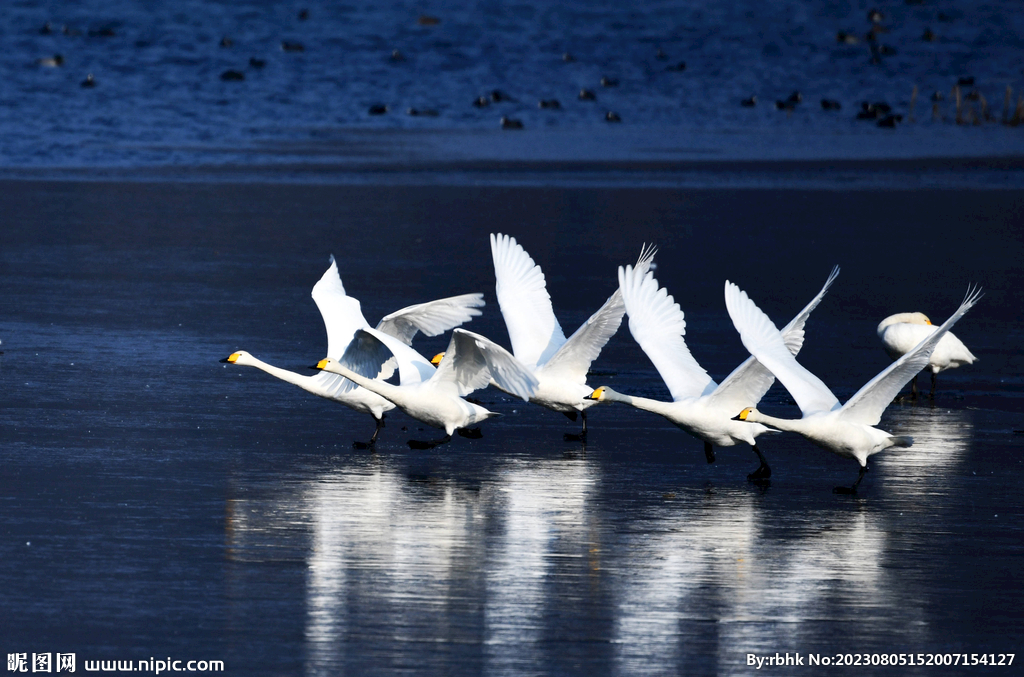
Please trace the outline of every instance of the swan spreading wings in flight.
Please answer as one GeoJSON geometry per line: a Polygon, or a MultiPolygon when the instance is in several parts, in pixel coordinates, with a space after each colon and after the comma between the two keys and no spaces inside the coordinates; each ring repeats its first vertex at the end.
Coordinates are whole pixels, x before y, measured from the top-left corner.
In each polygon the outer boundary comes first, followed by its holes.
{"type": "Polygon", "coordinates": [[[875,427],[880,421],[881,415],[899,391],[926,366],[937,344],[955,323],[976,304],[981,295],[978,289],[969,290],[958,310],[935,331],[871,380],[843,405],[821,380],[798,363],[786,347],[783,337],[771,321],[746,294],[728,280],[725,284],[726,305],[731,318],[749,352],[781,381],[797,403],[804,416],[800,419],[782,419],[762,414],[751,406],[742,410],[735,420],[767,424],[779,430],[798,433],[819,446],[840,456],[856,459],[861,466],[858,477],[851,487],[835,487],[836,493],[854,493],[866,471],[868,457],[890,447],[910,447],[914,441],[911,437],[893,436],[875,427]]]}
{"type": "MultiPolygon", "coordinates": [[[[506,325],[515,359],[536,377],[538,384],[529,401],[562,414],[575,421],[578,415],[582,417],[582,431],[578,438],[585,439],[587,428],[586,409],[597,403],[586,398],[593,390],[585,384],[591,364],[618,329],[625,312],[621,291],[617,289],[600,308],[567,340],[554,312],[542,269],[513,237],[499,233],[490,235],[490,240],[496,280],[496,294],[506,325]]],[[[647,270],[656,252],[655,248],[645,246],[636,265],[638,269],[647,270]]]]}
{"type": "MultiPolygon", "coordinates": [[[[448,347],[437,368],[413,351],[394,351],[394,347],[381,340],[379,333],[361,329],[355,332],[355,337],[340,360],[329,358],[319,361],[317,368],[345,378],[390,401],[408,415],[428,425],[445,430],[445,438],[431,442],[409,441],[411,448],[427,449],[450,441],[453,431],[461,432],[486,419],[499,415],[463,398],[493,381],[499,388],[527,401],[537,388],[537,379],[501,346],[478,334],[461,329],[454,330],[448,347]],[[401,372],[408,370],[431,375],[417,382],[394,385],[375,377],[394,356],[401,372]]],[[[470,431],[465,436],[474,436],[470,431]]]]}
{"type": "MultiPolygon", "coordinates": [[[[773,375],[753,357],[748,358],[720,384],[716,384],[692,356],[684,339],[686,324],[683,312],[666,289],[661,288],[651,272],[628,266],[619,269],[619,280],[632,335],[653,363],[669,389],[674,401],[666,402],[621,394],[606,386],[598,387],[589,397],[598,401],[622,402],[661,415],[686,432],[703,441],[708,464],[715,461],[713,446],[732,446],[742,443],[750,444],[761,464],[747,479],[764,480],[770,477],[771,471],[763,454],[756,445],[756,437],[772,429],[758,423],[736,421],[733,417],[737,409],[757,404],[775,381],[773,375]]],[[[798,354],[804,342],[804,326],[812,311],[816,308],[839,273],[839,268],[835,266],[819,293],[783,330],[784,349],[798,354]]]]}
{"type": "MultiPolygon", "coordinates": [[[[409,363],[419,364],[414,359],[426,362],[410,345],[419,331],[433,337],[464,323],[481,314],[480,307],[484,306],[483,294],[478,293],[461,295],[406,307],[382,318],[375,329],[370,328],[363,314],[358,300],[347,295],[339,274],[336,261],[332,255],[330,266],[313,288],[312,297],[321,313],[326,328],[328,341],[327,356],[341,358],[358,330],[363,330],[374,335],[396,353],[410,352],[409,363]]],[[[383,425],[384,413],[394,408],[394,403],[335,374],[323,372],[311,376],[297,373],[268,364],[244,351],[236,351],[222,362],[254,367],[316,395],[341,403],[357,411],[370,414],[377,424],[368,445],[374,444],[383,425]]],[[[425,369],[406,369],[400,371],[400,381],[408,386],[430,377],[435,369],[427,362],[425,369]]],[[[392,360],[378,375],[380,379],[388,378],[394,373],[395,364],[392,360]]],[[[357,442],[358,447],[369,446],[357,442]]]]}

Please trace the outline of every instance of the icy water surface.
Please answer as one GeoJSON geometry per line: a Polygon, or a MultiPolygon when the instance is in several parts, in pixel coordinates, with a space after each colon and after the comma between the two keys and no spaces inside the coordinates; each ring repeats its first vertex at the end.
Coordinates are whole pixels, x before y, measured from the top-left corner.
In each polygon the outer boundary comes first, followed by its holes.
{"type": "Polygon", "coordinates": [[[367,3],[172,0],[63,3],[21,0],[0,7],[1,130],[4,138],[0,168],[26,170],[78,169],[367,161],[409,162],[427,145],[461,157],[492,159],[508,154],[491,146],[511,143],[519,156],[544,157],[555,147],[562,160],[585,156],[642,159],[777,158],[861,154],[885,157],[1022,155],[1021,128],[1000,124],[1013,118],[1024,83],[1024,15],[1017,0],[927,0],[923,2],[739,1],[724,3],[684,0],[631,3],[584,0],[568,3],[525,0],[521,2],[367,3]],[[863,102],[885,104],[904,119],[892,130],[855,118],[863,102]],[[527,132],[558,132],[559,139],[526,134],[509,143],[498,123],[503,116],[520,121],[527,132]],[[958,127],[953,88],[961,79],[962,110],[958,127]],[[383,131],[408,133],[396,149],[383,131]],[[878,23],[867,18],[872,7],[882,11],[878,23]],[[839,110],[821,108],[822,99],[839,104],[839,110]],[[592,92],[593,100],[580,100],[581,89],[592,92]],[[94,87],[81,86],[91,73],[94,87]],[[740,105],[754,95],[756,106],[740,105]],[[622,122],[607,122],[610,111],[622,122]]]}
{"type": "MultiPolygon", "coordinates": [[[[0,653],[75,652],[79,661],[141,659],[222,660],[235,675],[748,674],[747,653],[1019,653],[1022,637],[1022,359],[1020,191],[739,191],[7,182],[0,186],[4,239],[0,258],[0,653]],[[592,409],[588,444],[563,440],[578,424],[487,389],[477,396],[505,416],[485,424],[479,441],[460,438],[429,452],[411,451],[405,441],[437,436],[398,412],[390,415],[375,454],[351,447],[372,432],[372,420],[255,371],[217,362],[238,348],[300,373],[322,356],[326,338],[309,290],[335,254],[348,292],[361,299],[370,322],[401,306],[451,294],[482,290],[490,304],[470,328],[508,343],[494,296],[487,233],[514,233],[545,270],[556,313],[570,332],[615,288],[615,266],[633,261],[644,241],[660,245],[657,274],[688,315],[687,341],[698,360],[719,380],[745,357],[721,301],[723,279],[739,282],[779,322],[802,308],[837,262],[843,273],[810,321],[802,361],[845,399],[888,363],[873,330],[882,316],[919,309],[938,319],[955,309],[970,281],[983,285],[987,294],[955,330],[982,361],[941,375],[936,403],[891,406],[880,427],[916,439],[913,448],[877,455],[857,497],[833,496],[831,486],[852,481],[857,466],[789,436],[762,439],[774,471],[769,487],[746,482],[756,458],[743,448],[725,449],[707,466],[699,443],[657,417],[611,405],[592,409]]],[[[594,365],[590,383],[653,397],[668,397],[655,371],[623,328],[594,365]]],[[[762,408],[784,417],[797,415],[784,390],[775,386],[762,408]]],[[[426,355],[444,348],[442,337],[416,344],[426,355]]],[[[940,674],[935,668],[902,669],[900,674],[940,674]]]]}

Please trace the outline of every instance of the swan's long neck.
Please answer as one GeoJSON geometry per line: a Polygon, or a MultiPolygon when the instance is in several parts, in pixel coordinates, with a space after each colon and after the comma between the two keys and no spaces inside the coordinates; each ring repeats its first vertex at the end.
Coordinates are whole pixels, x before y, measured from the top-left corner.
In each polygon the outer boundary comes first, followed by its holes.
{"type": "Polygon", "coordinates": [[[602,401],[619,402],[631,405],[635,408],[655,413],[663,416],[667,415],[670,411],[672,403],[660,401],[642,397],[636,397],[623,394],[606,387],[602,401]]]}
{"type": "Polygon", "coordinates": [[[304,375],[271,365],[250,355],[243,366],[251,366],[259,369],[279,379],[295,385],[311,392],[317,393],[318,389],[316,386],[313,376],[304,375]]]}
{"type": "Polygon", "coordinates": [[[745,420],[749,422],[766,424],[784,432],[794,432],[800,434],[804,434],[806,430],[803,419],[785,419],[773,417],[754,410],[749,413],[745,420]]]}
{"type": "Polygon", "coordinates": [[[404,393],[401,387],[386,382],[382,380],[372,379],[367,378],[337,363],[332,363],[324,370],[338,374],[350,380],[358,385],[387,399],[397,404],[400,401],[404,400],[404,393]]]}

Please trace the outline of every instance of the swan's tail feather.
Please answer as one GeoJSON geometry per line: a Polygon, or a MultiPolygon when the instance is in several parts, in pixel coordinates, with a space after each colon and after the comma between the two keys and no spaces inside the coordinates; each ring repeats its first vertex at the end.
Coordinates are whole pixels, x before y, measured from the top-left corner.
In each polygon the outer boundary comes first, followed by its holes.
{"type": "Polygon", "coordinates": [[[895,447],[911,447],[913,444],[913,437],[907,436],[891,436],[890,439],[890,446],[895,447]]]}

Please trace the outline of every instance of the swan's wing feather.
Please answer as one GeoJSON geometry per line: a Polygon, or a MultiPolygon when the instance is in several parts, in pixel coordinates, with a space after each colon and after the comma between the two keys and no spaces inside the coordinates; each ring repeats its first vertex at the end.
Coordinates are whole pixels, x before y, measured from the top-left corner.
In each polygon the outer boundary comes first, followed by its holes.
{"type": "Polygon", "coordinates": [[[496,295],[506,324],[514,354],[523,364],[534,366],[545,363],[566,341],[563,331],[554,315],[543,272],[524,249],[512,237],[498,233],[490,236],[491,248],[496,280],[496,295]]]}
{"type": "MultiPolygon", "coordinates": [[[[553,357],[544,364],[542,368],[545,372],[583,385],[591,364],[618,329],[625,312],[625,307],[620,289],[616,289],[599,310],[574,332],[553,357]]],[[[635,268],[647,273],[656,251],[656,247],[644,245],[635,268]]]]}
{"type": "Polygon", "coordinates": [[[804,340],[804,327],[810,315],[819,304],[840,272],[838,264],[832,270],[821,290],[781,331],[785,342],[791,353],[796,356],[802,347],[804,340]]]}
{"type": "Polygon", "coordinates": [[[797,362],[786,345],[782,335],[763,311],[742,291],[735,284],[725,281],[725,296],[727,309],[744,345],[751,354],[781,381],[796,401],[805,417],[811,413],[832,411],[840,406],[838,400],[822,381],[797,362]]]}
{"type": "Polygon", "coordinates": [[[389,349],[393,357],[385,363],[379,378],[389,379],[396,366],[399,372],[399,381],[402,386],[417,384],[429,380],[436,371],[435,367],[419,353],[398,338],[375,329],[368,328],[363,331],[374,336],[389,349]]]}
{"type": "Polygon", "coordinates": [[[498,344],[478,334],[457,328],[453,333],[449,346],[433,379],[439,387],[452,387],[460,397],[487,386],[492,379],[503,390],[526,400],[534,393],[538,383],[536,378],[514,357],[498,344]]]}
{"type": "Polygon", "coordinates": [[[392,352],[377,336],[366,330],[358,329],[351,340],[338,361],[341,365],[362,376],[369,379],[375,379],[380,375],[384,364],[392,358],[392,352]]]}
{"type": "Polygon", "coordinates": [[[341,281],[336,261],[332,254],[330,266],[313,288],[311,294],[321,314],[326,328],[328,341],[327,356],[338,360],[350,343],[356,330],[369,327],[362,313],[359,301],[347,295],[341,281]]]}
{"type": "MultiPolygon", "coordinates": [[[[774,382],[775,376],[752,356],[742,363],[725,379],[719,385],[709,397],[712,402],[729,410],[735,409],[737,411],[749,406],[755,406],[763,398],[774,382]]],[[[834,267],[821,290],[786,326],[781,332],[787,348],[795,356],[799,353],[804,341],[804,326],[811,313],[818,305],[839,273],[839,266],[834,267]]]]}
{"type": "Polygon", "coordinates": [[[664,288],[660,288],[653,273],[627,266],[618,270],[620,289],[629,319],[630,332],[659,372],[669,389],[674,400],[699,397],[712,391],[715,387],[714,381],[692,356],[684,340],[686,325],[684,315],[679,306],[664,288]]]}
{"type": "Polygon", "coordinates": [[[390,314],[381,319],[376,328],[380,331],[398,338],[407,345],[411,345],[416,333],[421,332],[428,336],[436,336],[464,323],[481,314],[480,308],[485,305],[482,292],[449,297],[407,307],[390,314]]]}
{"type": "Polygon", "coordinates": [[[841,415],[844,420],[873,426],[878,424],[885,409],[904,386],[916,375],[928,365],[931,355],[939,341],[958,320],[977,303],[981,296],[980,288],[969,289],[958,310],[935,331],[925,338],[916,346],[876,376],[857,392],[845,405],[842,409],[841,415]]]}

